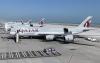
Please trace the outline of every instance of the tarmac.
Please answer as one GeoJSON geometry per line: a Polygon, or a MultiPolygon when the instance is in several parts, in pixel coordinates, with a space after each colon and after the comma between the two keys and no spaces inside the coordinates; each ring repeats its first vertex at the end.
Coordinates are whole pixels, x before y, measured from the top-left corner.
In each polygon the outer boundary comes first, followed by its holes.
{"type": "MultiPolygon", "coordinates": [[[[60,54],[61,52],[61,56],[45,57],[29,58],[12,59],[4,60],[0,60],[0,63],[100,63],[100,42],[94,42],[88,41],[82,38],[76,38],[74,43],[71,43],[63,44],[62,41],[45,41],[41,39],[36,38],[30,39],[20,39],[19,43],[14,43],[16,42],[12,39],[2,38],[0,38],[0,53],[7,52],[13,52],[28,51],[32,51],[43,50],[45,48],[49,48],[51,47],[56,49],[56,52],[57,50],[60,54]]],[[[0,37],[5,36],[7,35],[5,34],[0,34],[0,37]]]]}

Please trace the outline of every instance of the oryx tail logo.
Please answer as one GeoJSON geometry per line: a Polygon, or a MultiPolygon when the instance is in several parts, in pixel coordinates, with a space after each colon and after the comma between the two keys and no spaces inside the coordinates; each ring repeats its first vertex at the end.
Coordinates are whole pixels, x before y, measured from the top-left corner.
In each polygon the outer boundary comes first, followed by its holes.
{"type": "Polygon", "coordinates": [[[90,27],[91,25],[91,19],[90,19],[87,21],[86,22],[84,25],[84,27],[90,27]]]}

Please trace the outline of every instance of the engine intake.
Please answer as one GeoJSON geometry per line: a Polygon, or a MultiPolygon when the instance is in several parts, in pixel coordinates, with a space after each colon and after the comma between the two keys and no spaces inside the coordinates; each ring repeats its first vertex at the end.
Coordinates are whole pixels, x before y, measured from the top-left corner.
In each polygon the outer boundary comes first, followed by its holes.
{"type": "Polygon", "coordinates": [[[46,35],[46,40],[52,40],[56,37],[54,35],[46,35]]]}
{"type": "Polygon", "coordinates": [[[74,37],[71,33],[70,35],[65,35],[65,42],[73,42],[74,41],[74,37]]]}

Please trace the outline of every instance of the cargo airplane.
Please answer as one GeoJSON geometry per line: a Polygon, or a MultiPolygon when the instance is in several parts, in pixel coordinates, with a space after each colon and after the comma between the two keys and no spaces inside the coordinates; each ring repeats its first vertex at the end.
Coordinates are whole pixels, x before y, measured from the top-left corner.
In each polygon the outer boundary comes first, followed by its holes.
{"type": "Polygon", "coordinates": [[[74,35],[77,35],[79,33],[90,30],[89,28],[91,23],[92,16],[88,16],[80,25],[74,28],[69,28],[65,27],[61,28],[56,28],[56,29],[52,27],[47,28],[49,27],[26,27],[12,28],[11,29],[9,33],[11,35],[15,36],[16,37],[16,39],[21,36],[44,36],[46,40],[52,40],[56,38],[57,40],[57,37],[61,37],[64,38],[64,42],[73,41],[74,39],[74,35]],[[17,34],[18,36],[17,38],[16,36],[17,34]]]}

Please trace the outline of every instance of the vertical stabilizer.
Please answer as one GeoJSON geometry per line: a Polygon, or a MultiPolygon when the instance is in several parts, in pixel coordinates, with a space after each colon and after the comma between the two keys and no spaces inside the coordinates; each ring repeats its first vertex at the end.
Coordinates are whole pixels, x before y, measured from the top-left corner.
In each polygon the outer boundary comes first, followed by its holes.
{"type": "Polygon", "coordinates": [[[90,27],[91,25],[91,20],[93,16],[89,16],[77,27],[90,27]]]}

